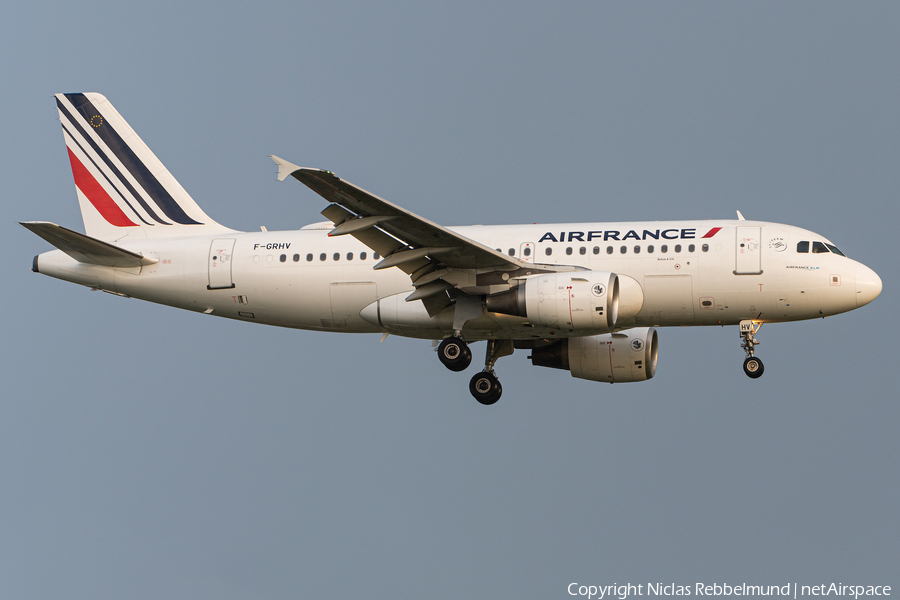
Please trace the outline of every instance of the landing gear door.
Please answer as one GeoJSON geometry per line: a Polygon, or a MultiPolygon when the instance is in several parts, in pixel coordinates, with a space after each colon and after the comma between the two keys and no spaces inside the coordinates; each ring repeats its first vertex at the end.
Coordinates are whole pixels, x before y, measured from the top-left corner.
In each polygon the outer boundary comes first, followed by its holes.
{"type": "Polygon", "coordinates": [[[757,274],[762,273],[761,266],[760,235],[760,227],[738,226],[736,229],[736,254],[735,269],[734,273],[738,275],[757,274]]]}
{"type": "Polygon", "coordinates": [[[519,258],[524,262],[530,263],[534,261],[534,253],[535,249],[534,244],[529,242],[521,243],[520,249],[519,258]]]}
{"type": "Polygon", "coordinates": [[[235,287],[232,277],[232,258],[235,239],[214,239],[210,246],[208,262],[208,274],[209,282],[208,289],[227,289],[235,287]]]}

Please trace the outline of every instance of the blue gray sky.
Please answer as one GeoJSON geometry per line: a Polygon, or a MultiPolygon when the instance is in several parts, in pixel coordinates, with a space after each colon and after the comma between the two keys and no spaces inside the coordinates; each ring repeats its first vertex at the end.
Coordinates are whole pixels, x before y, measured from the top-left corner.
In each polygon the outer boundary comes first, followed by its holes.
{"type": "Polygon", "coordinates": [[[25,599],[564,598],[569,582],[812,584],[836,582],[899,585],[897,326],[892,314],[898,270],[894,254],[900,183],[900,6],[886,2],[578,2],[524,5],[517,2],[383,3],[89,2],[35,2],[7,8],[0,23],[2,244],[5,318],[0,323],[3,393],[0,403],[0,588],[4,597],[25,599]],[[220,320],[87,290],[29,272],[32,256],[51,248],[16,222],[43,219],[80,230],[82,226],[52,93],[103,92],[211,217],[233,228],[293,229],[321,219],[322,200],[296,182],[277,183],[269,154],[324,169],[441,224],[731,218],[737,208],[748,218],[788,223],[817,231],[881,275],[885,291],[871,306],[829,319],[763,327],[759,351],[767,370],[758,382],[743,376],[737,328],[662,329],[658,375],[651,382],[610,386],[531,366],[521,351],[497,363],[505,394],[497,406],[484,409],[468,396],[468,375],[445,370],[424,341],[292,331],[220,320]]]}

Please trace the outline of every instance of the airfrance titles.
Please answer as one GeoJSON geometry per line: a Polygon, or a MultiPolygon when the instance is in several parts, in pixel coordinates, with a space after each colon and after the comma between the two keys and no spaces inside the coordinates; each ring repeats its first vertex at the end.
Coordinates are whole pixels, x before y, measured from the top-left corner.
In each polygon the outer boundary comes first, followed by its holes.
{"type": "Polygon", "coordinates": [[[614,230],[581,232],[583,231],[560,232],[558,237],[554,232],[546,232],[537,242],[570,242],[577,241],[582,242],[615,240],[614,241],[657,239],[696,239],[696,229],[690,228],[686,229],[643,230],[639,234],[637,230],[630,230],[624,234],[620,231],[614,230]]]}

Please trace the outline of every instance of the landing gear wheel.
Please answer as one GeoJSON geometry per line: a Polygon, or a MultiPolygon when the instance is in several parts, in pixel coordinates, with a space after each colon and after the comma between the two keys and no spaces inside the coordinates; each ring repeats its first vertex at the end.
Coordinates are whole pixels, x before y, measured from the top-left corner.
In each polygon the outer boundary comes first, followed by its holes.
{"type": "Polygon", "coordinates": [[[755,379],[761,377],[764,371],[764,366],[762,362],[758,357],[750,357],[746,358],[743,364],[743,370],[748,377],[755,379]]]}
{"type": "Polygon", "coordinates": [[[455,337],[450,337],[442,341],[438,347],[438,355],[439,359],[443,365],[452,371],[458,372],[466,369],[471,364],[472,354],[468,346],[461,338],[455,337]]]}
{"type": "Polygon", "coordinates": [[[493,373],[484,371],[477,374],[471,379],[469,387],[472,395],[478,402],[484,405],[491,405],[497,402],[502,394],[502,387],[498,379],[493,373]]]}

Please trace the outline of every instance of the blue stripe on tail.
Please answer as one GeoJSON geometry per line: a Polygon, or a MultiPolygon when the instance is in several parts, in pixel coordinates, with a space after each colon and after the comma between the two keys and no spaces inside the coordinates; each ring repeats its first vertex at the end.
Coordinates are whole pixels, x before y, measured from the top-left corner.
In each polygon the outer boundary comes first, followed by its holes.
{"type": "MultiPolygon", "coordinates": [[[[203,224],[189,217],[180,206],[119,135],[106,121],[96,122],[100,114],[84,94],[78,93],[64,95],[73,105],[85,121],[93,126],[94,130],[130,173],[168,218],[179,224],[186,225],[199,225],[203,224]],[[95,122],[91,123],[93,117],[95,122]]],[[[140,200],[140,194],[135,196],[140,200]]],[[[154,216],[152,211],[148,211],[154,216]]]]}

